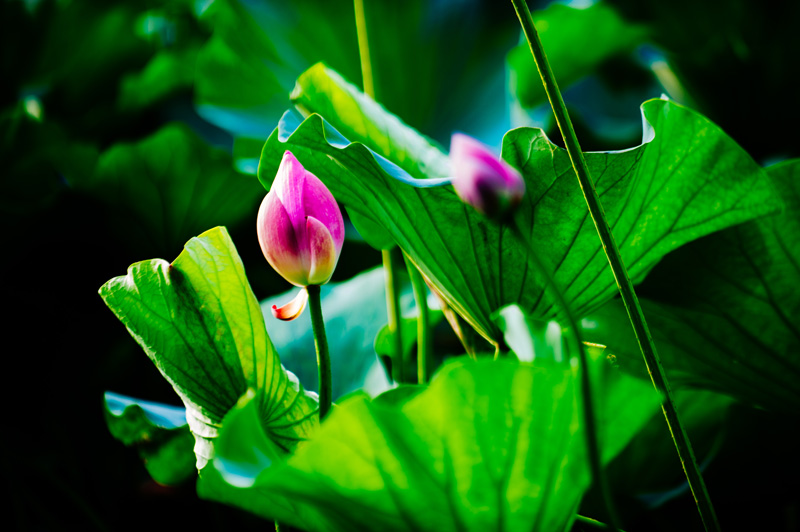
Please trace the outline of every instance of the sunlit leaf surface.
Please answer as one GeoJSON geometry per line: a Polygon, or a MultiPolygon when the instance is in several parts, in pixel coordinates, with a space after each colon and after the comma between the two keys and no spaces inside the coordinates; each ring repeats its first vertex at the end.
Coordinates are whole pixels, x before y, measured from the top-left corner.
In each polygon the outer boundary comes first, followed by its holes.
{"type": "MultiPolygon", "coordinates": [[[[437,179],[416,180],[390,158],[396,146],[407,146],[408,131],[400,127],[383,129],[377,138],[351,143],[320,116],[312,115],[300,124],[295,114],[287,113],[263,149],[258,178],[269,189],[284,151],[290,149],[307,168],[321,178],[341,203],[382,225],[438,289],[452,307],[488,339],[500,338],[489,314],[506,304],[518,303],[536,319],[555,315],[556,311],[543,292],[541,281],[529,267],[526,253],[513,243],[512,233],[488,222],[458,199],[453,190],[437,179]],[[395,142],[383,144],[385,137],[395,142]]],[[[623,152],[587,153],[587,160],[624,259],[633,280],[641,280],[664,254],[700,236],[775,210],[778,205],[765,172],[724,133],[702,116],[669,101],[653,100],[642,105],[645,129],[643,145],[623,152]]],[[[566,152],[552,144],[539,129],[521,128],[510,131],[504,139],[503,158],[524,173],[528,190],[520,209],[527,235],[541,253],[541,259],[555,274],[575,312],[581,315],[603,304],[617,291],[566,152]]],[[[376,118],[382,109],[372,106],[359,115],[353,99],[343,99],[347,112],[328,115],[337,125],[367,122],[399,124],[387,117],[376,118]]],[[[328,99],[331,106],[340,100],[328,99]]]]}
{"type": "Polygon", "coordinates": [[[247,282],[242,263],[225,228],[215,228],[191,240],[173,264],[158,259],[136,263],[130,267],[127,275],[113,279],[100,288],[101,296],[173,387],[185,404],[187,421],[196,439],[197,466],[200,470],[213,455],[213,444],[224,416],[250,387],[255,390],[259,417],[272,442],[286,452],[313,431],[317,421],[317,399],[303,390],[295,376],[283,369],[267,334],[259,305],[247,282]]]}
{"type": "MultiPolygon", "coordinates": [[[[672,255],[654,272],[655,300],[645,300],[643,307],[668,372],[674,381],[727,393],[747,402],[771,409],[795,411],[800,403],[800,330],[796,318],[800,312],[800,162],[796,160],[767,168],[767,172],[785,205],[782,212],[725,230],[691,244],[672,255]],[[670,286],[680,286],[680,291],[668,290],[670,286]]],[[[625,325],[627,319],[623,308],[610,304],[591,317],[599,326],[587,333],[607,344],[622,357],[627,357],[621,363],[641,372],[634,339],[625,325]]]]}

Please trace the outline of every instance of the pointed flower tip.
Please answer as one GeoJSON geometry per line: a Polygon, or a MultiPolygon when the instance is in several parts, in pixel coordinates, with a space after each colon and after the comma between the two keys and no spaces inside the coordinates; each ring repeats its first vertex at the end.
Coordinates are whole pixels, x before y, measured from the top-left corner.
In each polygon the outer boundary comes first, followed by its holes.
{"type": "Polygon", "coordinates": [[[301,289],[299,293],[290,301],[281,307],[277,307],[277,305],[273,305],[271,309],[273,316],[278,319],[284,321],[292,321],[301,315],[306,306],[308,299],[308,294],[305,289],[301,289]]]}
{"type": "Polygon", "coordinates": [[[450,154],[453,170],[453,185],[458,196],[464,201],[489,218],[501,220],[510,215],[520,202],[525,192],[525,184],[521,174],[517,170],[501,159],[495,156],[490,149],[475,139],[465,134],[455,133],[452,137],[450,154]]]}
{"type": "Polygon", "coordinates": [[[263,201],[258,214],[257,226],[259,242],[265,257],[272,267],[289,282],[301,287],[326,283],[331,276],[338,261],[344,239],[344,225],[341,211],[333,196],[322,181],[304,168],[291,151],[286,150],[273,186],[263,201]]]}

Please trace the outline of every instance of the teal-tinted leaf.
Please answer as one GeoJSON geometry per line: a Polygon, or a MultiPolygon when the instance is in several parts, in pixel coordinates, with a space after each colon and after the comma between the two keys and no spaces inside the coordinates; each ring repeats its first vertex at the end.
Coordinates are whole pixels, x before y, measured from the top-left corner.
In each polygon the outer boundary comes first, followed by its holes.
{"type": "MultiPolygon", "coordinates": [[[[455,128],[498,138],[507,127],[508,121],[504,98],[497,97],[504,89],[505,77],[503,57],[513,44],[515,25],[514,17],[498,17],[489,6],[472,0],[458,3],[432,3],[420,0],[374,2],[364,5],[376,99],[414,126],[446,140],[455,128]]],[[[316,62],[323,62],[361,87],[360,67],[353,2],[346,0],[315,0],[300,2],[247,2],[235,0],[222,0],[213,3],[204,16],[213,26],[215,32],[199,55],[197,87],[198,110],[204,117],[239,136],[246,136],[264,141],[279,119],[298,76],[316,62]]]]}
{"type": "Polygon", "coordinates": [[[161,484],[170,485],[178,484],[195,474],[195,456],[193,452],[193,439],[186,420],[185,409],[177,407],[137,399],[106,391],[104,399],[106,423],[112,435],[127,446],[135,446],[144,462],[145,466],[153,479],[161,484]]]}
{"type": "MultiPolygon", "coordinates": [[[[328,340],[331,359],[333,392],[334,399],[362,388],[372,395],[377,395],[388,388],[389,382],[377,358],[373,344],[375,336],[387,319],[384,271],[379,267],[362,273],[344,282],[326,284],[321,287],[322,309],[328,335],[328,340]]],[[[273,343],[281,354],[282,363],[295,374],[308,389],[316,390],[318,385],[318,373],[310,313],[306,311],[293,321],[283,322],[274,317],[271,312],[272,305],[281,306],[294,297],[299,289],[295,289],[262,301],[261,306],[273,343]]],[[[409,309],[411,297],[407,290],[401,296],[402,309],[409,309]]]]}
{"type": "MultiPolygon", "coordinates": [[[[800,161],[795,160],[766,169],[786,206],[781,213],[734,227],[694,243],[672,254],[654,273],[653,285],[670,288],[653,293],[659,300],[644,301],[643,307],[666,368],[673,381],[730,394],[745,402],[776,410],[796,411],[800,403],[800,330],[796,318],[800,313],[800,212],[800,161]]],[[[643,372],[630,329],[622,326],[626,319],[624,309],[610,304],[591,318],[598,326],[590,332],[597,340],[606,343],[619,355],[624,366],[643,372]]]]}
{"type": "Polygon", "coordinates": [[[111,392],[105,392],[104,403],[107,424],[113,436],[124,444],[129,445],[154,440],[159,433],[174,431],[188,430],[185,409],[169,405],[141,400],[111,392]]]}
{"type": "Polygon", "coordinates": [[[172,264],[158,259],[136,263],[130,267],[127,275],[113,279],[100,288],[100,295],[145,351],[184,402],[189,425],[196,438],[197,465],[200,470],[213,455],[213,444],[224,416],[248,388],[256,389],[260,418],[271,440],[286,451],[292,449],[299,440],[307,437],[316,426],[317,398],[305,392],[294,375],[284,370],[267,334],[259,305],[247,282],[242,263],[225,228],[215,228],[189,241],[184,250],[172,264]]]}
{"type": "Polygon", "coordinates": [[[211,5],[203,17],[213,26],[213,35],[199,53],[197,65],[196,100],[198,111],[203,117],[237,135],[263,141],[288,104],[288,95],[298,75],[316,61],[323,60],[354,75],[358,73],[358,58],[352,2],[342,0],[295,3],[258,3],[235,0],[220,0],[211,5]]]}
{"type": "MultiPolygon", "coordinates": [[[[542,282],[529,266],[526,253],[513,243],[513,234],[489,222],[459,200],[452,189],[436,179],[416,180],[401,168],[357,142],[351,144],[320,117],[313,115],[300,124],[294,114],[287,113],[263,149],[259,178],[269,188],[284,150],[291,149],[306,168],[320,177],[338,199],[350,208],[384,225],[401,248],[408,254],[451,306],[485,337],[496,342],[500,335],[489,315],[506,304],[517,303],[535,318],[551,317],[557,312],[543,295],[542,282]]],[[[646,124],[644,144],[623,152],[587,153],[587,161],[632,279],[640,281],[664,254],[700,236],[775,210],[779,203],[763,170],[727,136],[704,117],[669,101],[651,100],[641,107],[646,124]]],[[[544,263],[552,269],[574,311],[580,315],[604,303],[617,291],[566,152],[552,144],[540,130],[522,128],[510,131],[504,139],[503,158],[522,171],[527,183],[527,195],[521,206],[521,216],[529,228],[526,235],[535,243],[544,263]]],[[[368,119],[367,115],[339,115],[339,119],[355,122],[368,119]]]]}
{"type": "Polygon", "coordinates": [[[436,144],[405,124],[398,118],[345,80],[336,72],[319,63],[310,68],[299,77],[292,95],[292,102],[306,114],[315,113],[321,115],[351,142],[359,142],[397,165],[415,178],[442,177],[450,174],[448,158],[436,144]]]}
{"type": "Polygon", "coordinates": [[[101,199],[118,221],[119,239],[138,242],[163,253],[170,253],[188,239],[210,226],[221,224],[234,224],[252,214],[259,197],[263,197],[263,191],[252,178],[237,174],[231,167],[230,156],[221,150],[211,148],[184,125],[173,123],[163,128],[153,135],[135,144],[118,144],[101,154],[94,177],[76,183],[76,187],[101,199]]]}
{"type": "MultiPolygon", "coordinates": [[[[582,10],[556,3],[552,4],[545,10],[533,13],[534,21],[560,87],[565,88],[582,77],[591,74],[606,60],[620,54],[629,52],[646,38],[647,32],[644,26],[626,23],[614,9],[600,2],[582,10]]],[[[523,39],[521,43],[509,52],[507,61],[510,72],[510,90],[524,107],[531,108],[547,101],[542,82],[527,42],[523,39]]]]}
{"type": "MultiPolygon", "coordinates": [[[[430,176],[445,176],[449,174],[449,160],[436,144],[405,124],[332,70],[319,63],[310,68],[299,77],[291,96],[294,104],[305,114],[316,113],[324,117],[350,141],[363,143],[375,152],[392,161],[418,180],[430,176]],[[363,119],[356,118],[362,115],[363,119]]],[[[390,233],[381,223],[359,210],[349,209],[351,222],[368,243],[378,249],[388,249],[394,247],[395,243],[390,233]]],[[[263,183],[271,182],[272,177],[261,177],[263,183]]]]}

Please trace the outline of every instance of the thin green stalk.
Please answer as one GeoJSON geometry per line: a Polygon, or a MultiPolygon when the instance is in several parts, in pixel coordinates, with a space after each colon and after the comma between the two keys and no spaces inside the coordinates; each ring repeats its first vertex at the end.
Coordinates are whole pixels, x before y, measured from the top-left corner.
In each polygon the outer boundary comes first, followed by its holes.
{"type": "Polygon", "coordinates": [[[364,93],[375,99],[374,85],[372,71],[368,40],[366,20],[363,0],[354,0],[354,6],[356,22],[357,35],[363,82],[364,93]]]}
{"type": "MultiPolygon", "coordinates": [[[[579,515],[576,515],[576,523],[579,523],[593,529],[611,531],[615,529],[609,525],[601,522],[591,518],[579,515]]],[[[620,530],[619,532],[625,532],[620,530]]]]}
{"type": "Polygon", "coordinates": [[[425,384],[427,381],[427,365],[428,355],[431,351],[431,343],[432,339],[430,333],[429,309],[427,303],[427,288],[421,273],[416,266],[406,257],[406,263],[410,278],[415,300],[419,313],[417,319],[417,372],[418,384],[425,384]]]}
{"type": "Polygon", "coordinates": [[[401,313],[399,295],[400,297],[400,289],[398,275],[398,267],[397,262],[391,250],[382,250],[383,263],[386,281],[386,289],[388,320],[389,330],[392,336],[394,345],[392,361],[392,377],[395,382],[400,383],[404,382],[403,344],[400,325],[401,313]]]}
{"type": "Polygon", "coordinates": [[[319,284],[306,287],[309,298],[309,304],[317,358],[319,381],[319,417],[321,421],[325,418],[331,408],[332,398],[332,378],[331,365],[327,340],[321,306],[320,288],[319,284]]]}
{"type": "MultiPolygon", "coordinates": [[[[394,339],[394,347],[392,361],[392,377],[395,382],[403,382],[404,372],[402,339],[400,323],[401,315],[399,298],[400,292],[397,270],[398,266],[390,250],[382,250],[382,256],[386,281],[387,309],[389,329],[394,339]]],[[[365,12],[363,0],[354,0],[354,7],[364,93],[375,100],[374,82],[370,56],[365,12]]]]}
{"type": "Polygon", "coordinates": [[[588,358],[577,321],[566,299],[549,270],[544,266],[529,240],[522,231],[518,216],[514,216],[513,222],[509,224],[513,234],[523,246],[538,272],[544,277],[547,287],[555,298],[565,317],[574,344],[574,350],[579,358],[580,370],[580,381],[586,437],[587,449],[592,477],[599,490],[611,524],[610,530],[618,530],[620,522],[614,506],[606,475],[602,465],[600,449],[597,433],[596,415],[594,407],[589,371],[588,358]]]}
{"type": "Polygon", "coordinates": [[[544,85],[548,97],[589,210],[616,281],[653,383],[661,398],[661,406],[706,531],[721,529],[688,437],[675,408],[672,392],[633,286],[612,233],[590,175],[565,105],[544,51],[530,12],[523,0],[512,0],[544,85]]]}

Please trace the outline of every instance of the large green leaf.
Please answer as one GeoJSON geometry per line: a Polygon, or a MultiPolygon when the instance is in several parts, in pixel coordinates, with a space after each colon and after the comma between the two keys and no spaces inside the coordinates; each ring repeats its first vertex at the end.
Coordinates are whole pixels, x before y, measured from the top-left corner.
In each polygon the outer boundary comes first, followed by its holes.
{"type": "Polygon", "coordinates": [[[440,177],[450,175],[449,160],[438,145],[423,136],[345,80],[336,72],[319,63],[310,68],[299,77],[291,97],[294,104],[306,114],[315,113],[327,118],[335,128],[351,142],[360,142],[399,166],[415,178],[440,177]]]}
{"type": "Polygon", "coordinates": [[[127,446],[135,446],[151,476],[160,484],[169,485],[178,484],[195,474],[195,458],[192,450],[193,439],[186,420],[185,409],[163,404],[140,400],[107,391],[104,396],[105,416],[107,425],[112,435],[127,446]]]}
{"type": "Polygon", "coordinates": [[[151,136],[134,144],[118,144],[101,154],[94,176],[74,181],[76,187],[100,199],[119,223],[120,239],[137,242],[159,252],[169,253],[190,238],[210,226],[222,224],[233,225],[253,213],[258,199],[263,193],[250,177],[237,174],[231,167],[230,157],[222,150],[211,148],[185,125],[174,123],[166,126],[151,136]]]}
{"type": "MultiPolygon", "coordinates": [[[[583,344],[587,357],[589,375],[600,444],[601,459],[605,462],[612,460],[659,410],[659,398],[651,384],[623,374],[616,365],[609,363],[605,346],[600,344],[583,344]]],[[[568,361],[577,364],[577,355],[574,351],[574,343],[565,338],[565,333],[556,321],[534,320],[515,304],[501,309],[494,317],[502,331],[507,344],[521,360],[538,364],[545,360],[568,361]]]]}
{"type": "MultiPolygon", "coordinates": [[[[582,77],[592,73],[605,61],[617,55],[629,52],[646,38],[647,32],[644,26],[627,23],[611,8],[601,2],[584,9],[579,9],[556,3],[550,5],[544,10],[534,13],[534,22],[560,86],[565,88],[582,77]]],[[[523,106],[529,108],[547,102],[542,82],[526,40],[522,39],[521,43],[509,52],[507,59],[510,76],[510,90],[523,106]]]]}
{"type": "MultiPolygon", "coordinates": [[[[664,363],[674,382],[706,388],[733,395],[743,401],[776,410],[796,411],[800,404],[800,326],[795,318],[800,314],[800,187],[800,159],[766,169],[786,206],[782,212],[728,229],[692,244],[670,256],[653,273],[653,285],[670,288],[652,291],[656,300],[644,300],[643,307],[664,363]]],[[[607,344],[620,356],[622,365],[643,373],[634,339],[626,322],[625,310],[617,305],[608,305],[591,318],[596,327],[586,333],[607,344]]]]}
{"type": "MultiPolygon", "coordinates": [[[[351,143],[320,117],[312,115],[301,124],[295,114],[287,113],[264,147],[259,168],[259,179],[269,189],[284,151],[290,149],[307,169],[316,174],[351,211],[356,211],[382,225],[455,310],[488,339],[495,341],[501,336],[489,316],[505,304],[518,303],[536,319],[555,315],[553,305],[543,296],[542,281],[529,266],[526,252],[514,244],[511,232],[489,222],[461,202],[450,187],[442,187],[443,179],[416,180],[397,165],[359,143],[351,143]]],[[[724,133],[702,116],[669,101],[651,99],[642,106],[645,127],[644,144],[621,152],[589,153],[585,156],[632,279],[640,281],[664,254],[703,235],[775,210],[779,203],[763,170],[724,133]]],[[[503,141],[503,158],[524,173],[528,190],[520,209],[527,236],[535,243],[544,263],[550,267],[576,313],[584,314],[614,296],[616,288],[566,152],[552,144],[539,129],[522,128],[510,131],[503,141]]],[[[373,115],[355,114],[355,107],[348,106],[348,114],[337,113],[337,121],[351,123],[373,119],[373,115]]],[[[394,138],[391,129],[385,135],[394,138]]]]}
{"type": "Polygon", "coordinates": [[[196,440],[197,465],[200,470],[213,455],[213,441],[217,436],[223,417],[249,388],[256,390],[260,419],[271,440],[282,449],[288,451],[313,431],[317,422],[317,399],[303,390],[295,376],[284,370],[267,334],[259,305],[247,282],[242,263],[225,228],[214,228],[189,241],[184,250],[172,264],[158,259],[136,263],[129,268],[127,275],[110,280],[100,290],[100,295],[145,351],[185,403],[187,420],[196,440]]]}
{"type": "MultiPolygon", "coordinates": [[[[221,445],[231,444],[200,481],[200,493],[227,480],[250,487],[245,489],[228,488],[228,501],[284,522],[314,530],[564,530],[571,521],[576,505],[588,482],[575,406],[576,399],[572,375],[568,367],[541,369],[509,362],[453,363],[444,368],[425,391],[397,401],[370,401],[360,396],[339,405],[314,438],[296,452],[283,467],[271,468],[246,458],[246,452],[260,441],[245,431],[250,424],[230,422],[231,430],[223,432],[221,445]],[[283,514],[280,508],[259,505],[258,497],[281,493],[306,509],[311,518],[299,519],[297,514],[283,514]],[[234,462],[237,476],[226,473],[234,462]]],[[[252,417],[247,407],[230,415],[252,417]]]]}
{"type": "MultiPolygon", "coordinates": [[[[393,390],[372,401],[360,396],[339,405],[317,434],[282,466],[252,456],[269,456],[268,440],[253,431],[253,409],[247,405],[232,412],[226,420],[215,467],[205,469],[198,488],[202,495],[238,505],[263,516],[312,530],[566,530],[589,480],[573,373],[569,364],[540,359],[539,367],[507,361],[470,361],[463,358],[445,365],[427,389],[393,390]],[[267,503],[278,494],[294,501],[296,513],[287,513],[267,503]]],[[[613,389],[605,389],[618,399],[606,402],[608,416],[616,421],[607,425],[605,461],[612,459],[658,407],[650,389],[648,399],[629,394],[645,385],[616,371],[613,389]]]]}

